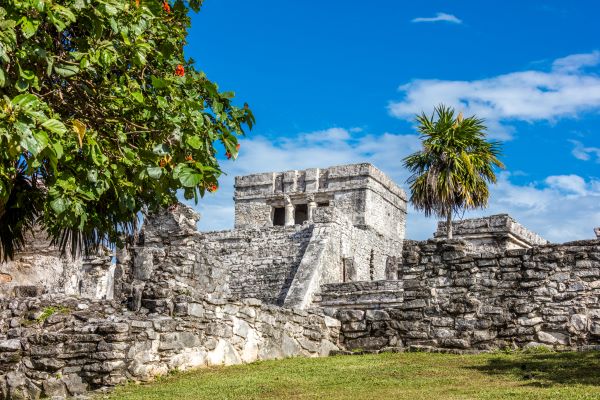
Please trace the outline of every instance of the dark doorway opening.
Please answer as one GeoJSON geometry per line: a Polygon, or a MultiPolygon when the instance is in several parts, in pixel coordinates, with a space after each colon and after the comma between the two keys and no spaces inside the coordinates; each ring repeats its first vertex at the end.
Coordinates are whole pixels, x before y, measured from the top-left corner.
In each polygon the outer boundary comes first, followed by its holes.
{"type": "Polygon", "coordinates": [[[295,206],[295,215],[294,213],[295,219],[295,224],[304,224],[302,223],[308,220],[308,209],[307,204],[299,204],[295,206]]]}
{"type": "Polygon", "coordinates": [[[281,226],[285,225],[285,208],[281,207],[275,207],[273,213],[273,226],[281,226]]]}

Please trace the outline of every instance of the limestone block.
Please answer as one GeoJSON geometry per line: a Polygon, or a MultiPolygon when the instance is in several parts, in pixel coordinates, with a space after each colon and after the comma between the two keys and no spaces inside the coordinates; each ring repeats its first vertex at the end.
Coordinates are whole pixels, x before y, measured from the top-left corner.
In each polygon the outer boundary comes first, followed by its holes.
{"type": "Polygon", "coordinates": [[[20,351],[21,349],[21,343],[19,339],[11,339],[7,340],[0,340],[0,352],[13,352],[20,351]]]}
{"type": "Polygon", "coordinates": [[[532,326],[537,325],[543,322],[543,318],[542,317],[538,317],[530,318],[522,317],[518,319],[518,324],[522,326],[532,326]]]}
{"type": "Polygon", "coordinates": [[[169,369],[173,369],[184,370],[191,368],[196,368],[207,365],[207,353],[205,350],[198,348],[186,348],[181,352],[175,355],[170,359],[168,363],[169,369]]]}
{"type": "Polygon", "coordinates": [[[557,332],[549,332],[539,331],[536,335],[538,340],[543,343],[554,345],[558,344],[561,345],[568,345],[570,341],[568,336],[565,334],[557,332]]]}
{"type": "Polygon", "coordinates": [[[389,320],[389,315],[386,311],[382,310],[367,310],[365,316],[367,321],[376,321],[389,320]]]}
{"type": "Polygon", "coordinates": [[[573,314],[570,318],[570,323],[573,329],[574,329],[579,332],[582,332],[587,330],[588,326],[588,319],[585,315],[579,314],[573,314]]]}
{"type": "Polygon", "coordinates": [[[51,377],[44,381],[42,386],[43,390],[45,396],[53,398],[65,398],[67,395],[67,389],[65,384],[62,379],[58,379],[53,377],[51,377]]]}
{"type": "Polygon", "coordinates": [[[359,321],[363,319],[365,315],[365,312],[361,310],[340,310],[337,315],[337,318],[341,321],[345,322],[346,321],[359,321]]]}
{"type": "Polygon", "coordinates": [[[241,363],[241,359],[239,355],[235,349],[230,343],[223,339],[219,339],[217,345],[214,350],[210,351],[207,355],[207,361],[208,365],[232,365],[241,363]]]}

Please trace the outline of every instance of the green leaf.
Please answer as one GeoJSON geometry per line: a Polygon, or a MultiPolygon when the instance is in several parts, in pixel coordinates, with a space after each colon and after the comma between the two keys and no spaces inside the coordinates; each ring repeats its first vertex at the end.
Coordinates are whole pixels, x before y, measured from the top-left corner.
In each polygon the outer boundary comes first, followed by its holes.
{"type": "Polygon", "coordinates": [[[202,181],[202,175],[196,171],[190,168],[184,168],[180,173],[178,178],[180,182],[183,186],[188,188],[195,187],[202,181]]]}
{"type": "Polygon", "coordinates": [[[54,60],[52,57],[49,57],[46,59],[47,63],[46,74],[49,78],[51,76],[54,64],[54,60]]]}
{"type": "Polygon", "coordinates": [[[26,110],[29,109],[38,102],[38,98],[35,95],[27,93],[28,94],[24,94],[18,95],[11,100],[12,104],[26,110]]]}
{"type": "Polygon", "coordinates": [[[58,15],[52,12],[48,12],[47,14],[50,21],[56,28],[59,32],[62,32],[66,27],[66,23],[61,20],[58,16],[58,15]]]}
{"type": "Polygon", "coordinates": [[[88,68],[90,64],[90,61],[88,57],[84,56],[80,61],[80,65],[79,65],[81,70],[84,70],[88,68]]]}
{"type": "Polygon", "coordinates": [[[156,96],[157,105],[158,107],[163,109],[168,107],[169,104],[164,97],[160,96],[156,96]]]}
{"type": "Polygon", "coordinates": [[[64,154],[63,146],[58,142],[54,143],[53,142],[53,147],[56,154],[57,159],[61,159],[64,154]]]}
{"type": "Polygon", "coordinates": [[[152,86],[157,89],[161,89],[167,87],[168,85],[166,81],[155,76],[151,76],[151,78],[152,86]]]}
{"type": "Polygon", "coordinates": [[[162,175],[163,173],[163,169],[160,167],[147,167],[146,170],[149,176],[154,179],[159,179],[162,175]]]}
{"type": "Polygon", "coordinates": [[[69,77],[76,75],[79,71],[79,67],[75,65],[59,64],[58,64],[54,66],[54,71],[61,76],[66,78],[69,77]]]}
{"type": "Polygon", "coordinates": [[[40,150],[38,150],[38,154],[40,152],[48,146],[48,142],[49,142],[48,136],[45,132],[40,130],[41,131],[35,131],[33,134],[38,144],[38,146],[40,150]]]}
{"type": "Polygon", "coordinates": [[[63,123],[55,119],[49,119],[43,123],[42,122],[42,126],[48,130],[48,131],[59,134],[64,134],[67,130],[67,129],[63,123]]]}
{"type": "Polygon", "coordinates": [[[186,139],[186,143],[191,147],[196,150],[200,149],[202,146],[202,141],[199,137],[195,136],[190,136],[186,139]]]}
{"type": "Polygon", "coordinates": [[[25,17],[24,17],[21,23],[21,27],[23,34],[23,36],[27,39],[28,39],[35,35],[40,24],[40,21],[36,20],[30,20],[25,17]]]}
{"type": "Polygon", "coordinates": [[[20,77],[28,81],[32,81],[35,77],[35,75],[33,71],[27,70],[20,70],[20,77]]]}
{"type": "Polygon", "coordinates": [[[133,211],[135,210],[135,201],[134,197],[127,193],[123,193],[119,198],[119,202],[121,207],[128,210],[133,211]]]}
{"type": "Polygon", "coordinates": [[[0,87],[4,87],[6,83],[5,73],[3,68],[0,65],[0,87]]]}
{"type": "Polygon", "coordinates": [[[112,5],[104,3],[105,12],[109,15],[116,15],[118,12],[117,8],[112,5]]]}
{"type": "Polygon", "coordinates": [[[17,122],[13,125],[19,134],[19,145],[24,149],[35,155],[39,154],[41,148],[38,143],[31,130],[30,126],[22,122],[17,122]]]}
{"type": "Polygon", "coordinates": [[[115,58],[114,54],[110,51],[101,51],[100,54],[99,59],[100,63],[104,66],[107,67],[111,66],[114,61],[115,58]]]}
{"type": "Polygon", "coordinates": [[[63,213],[68,207],[70,202],[69,202],[63,198],[58,198],[50,202],[50,205],[53,210],[59,215],[63,213]]]}
{"type": "Polygon", "coordinates": [[[135,65],[141,66],[146,64],[146,53],[143,51],[137,50],[135,53],[134,58],[135,56],[134,61],[137,64],[135,65]]]}
{"type": "Polygon", "coordinates": [[[15,88],[20,92],[26,91],[29,87],[29,83],[25,80],[21,78],[21,79],[18,80],[15,85],[15,88]]]}
{"type": "Polygon", "coordinates": [[[131,95],[136,101],[143,104],[144,102],[144,98],[143,94],[139,91],[135,91],[137,92],[132,92],[131,95]]]}
{"type": "Polygon", "coordinates": [[[33,3],[38,12],[42,12],[44,11],[46,3],[46,1],[42,0],[34,0],[33,3]]]}
{"type": "Polygon", "coordinates": [[[116,20],[114,18],[110,18],[109,21],[109,23],[114,33],[118,33],[119,31],[116,20]]]}

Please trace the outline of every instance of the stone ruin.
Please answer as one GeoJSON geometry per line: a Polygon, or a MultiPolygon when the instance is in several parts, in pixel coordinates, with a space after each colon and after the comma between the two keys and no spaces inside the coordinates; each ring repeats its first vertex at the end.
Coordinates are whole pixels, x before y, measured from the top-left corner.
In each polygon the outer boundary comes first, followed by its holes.
{"type": "MultiPolygon", "coordinates": [[[[471,252],[484,251],[501,252],[505,250],[529,248],[536,246],[549,244],[549,242],[535,233],[528,230],[507,214],[499,214],[483,218],[467,219],[452,222],[453,232],[453,238],[461,239],[471,247],[471,252]]],[[[447,234],[447,223],[439,220],[437,230],[434,234],[434,238],[445,238],[447,234]]]]}
{"type": "Polygon", "coordinates": [[[129,380],[144,381],[172,370],[211,365],[226,365],[293,356],[321,356],[352,351],[427,350],[464,353],[544,345],[558,349],[600,349],[600,240],[551,244],[505,215],[454,222],[455,239],[445,240],[445,224],[440,224],[432,239],[421,241],[405,240],[406,196],[402,189],[369,163],[318,169],[258,174],[235,178],[235,229],[226,231],[197,232],[198,214],[182,204],[146,218],[137,240],[115,253],[78,260],[63,259],[37,235],[28,251],[16,256],[14,261],[0,265],[0,399],[77,396],[88,390],[101,390],[129,380]]]}

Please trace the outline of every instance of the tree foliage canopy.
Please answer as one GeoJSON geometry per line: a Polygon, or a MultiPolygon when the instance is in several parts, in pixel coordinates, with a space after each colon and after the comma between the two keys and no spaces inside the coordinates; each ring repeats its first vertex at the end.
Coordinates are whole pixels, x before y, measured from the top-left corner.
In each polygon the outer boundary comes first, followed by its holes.
{"type": "Polygon", "coordinates": [[[412,174],[408,180],[411,191],[410,201],[416,209],[424,211],[426,216],[435,215],[449,219],[448,233],[451,238],[451,219],[453,214],[462,210],[487,207],[489,195],[488,183],[496,183],[495,167],[504,168],[498,157],[500,153],[500,143],[485,139],[487,129],[482,119],[472,116],[464,119],[461,113],[455,117],[455,111],[451,108],[441,105],[436,107],[433,115],[429,116],[422,114],[417,116],[418,130],[421,134],[423,149],[405,158],[404,165],[412,174]]]}
{"type": "Polygon", "coordinates": [[[0,0],[0,255],[9,258],[22,242],[23,237],[37,218],[61,249],[91,249],[102,243],[116,243],[122,233],[133,231],[140,210],[152,210],[175,203],[178,189],[183,189],[185,197],[197,199],[207,191],[216,190],[221,170],[215,154],[221,145],[228,158],[235,158],[238,151],[237,136],[252,128],[255,119],[247,106],[237,107],[232,104],[233,92],[223,92],[201,72],[195,69],[193,60],[185,60],[183,51],[190,22],[189,13],[200,11],[201,1],[163,0],[0,0]]]}

